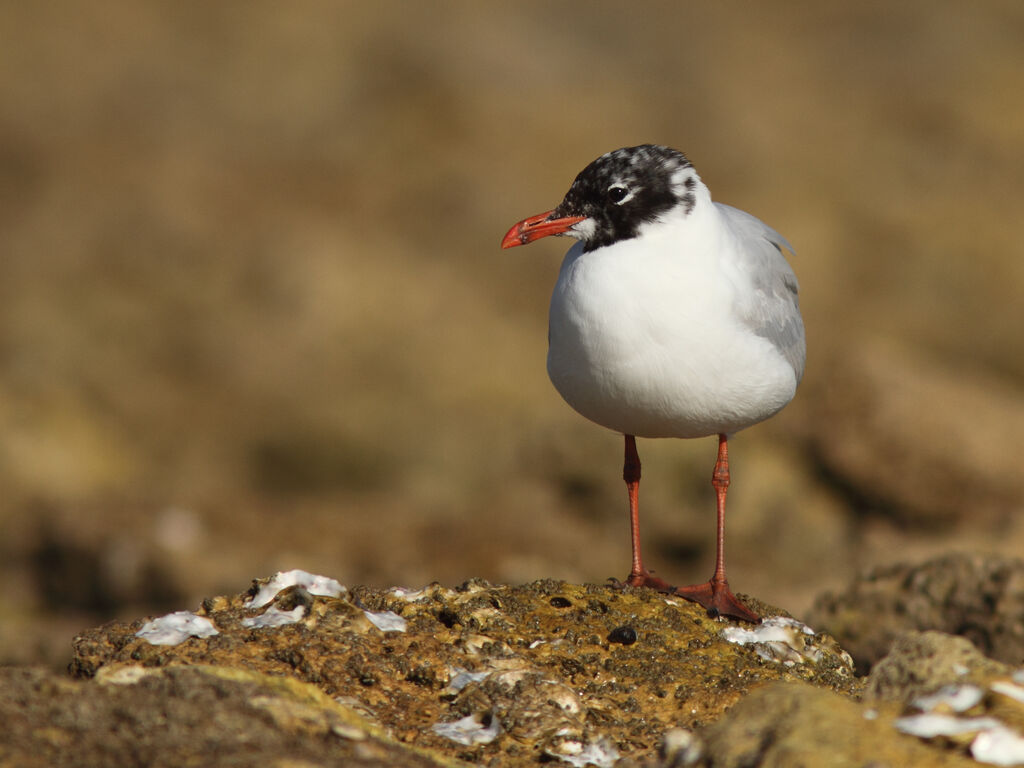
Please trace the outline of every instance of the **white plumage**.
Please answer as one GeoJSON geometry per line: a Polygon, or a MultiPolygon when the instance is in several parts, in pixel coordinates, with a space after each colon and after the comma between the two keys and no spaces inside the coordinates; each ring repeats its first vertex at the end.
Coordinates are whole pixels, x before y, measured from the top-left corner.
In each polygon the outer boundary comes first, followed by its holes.
{"type": "Polygon", "coordinates": [[[548,372],[558,392],[581,415],[615,431],[636,436],[692,438],[737,431],[772,416],[793,398],[803,367],[803,333],[795,297],[796,280],[776,245],[786,242],[771,229],[742,211],[713,203],[705,186],[700,182],[692,211],[686,215],[678,207],[641,228],[641,235],[585,253],[580,242],[571,247],[562,264],[550,305],[548,372]],[[793,286],[793,291],[770,292],[776,283],[793,286]],[[778,305],[767,312],[765,302],[778,305]],[[757,332],[767,320],[764,334],[757,332]]]}

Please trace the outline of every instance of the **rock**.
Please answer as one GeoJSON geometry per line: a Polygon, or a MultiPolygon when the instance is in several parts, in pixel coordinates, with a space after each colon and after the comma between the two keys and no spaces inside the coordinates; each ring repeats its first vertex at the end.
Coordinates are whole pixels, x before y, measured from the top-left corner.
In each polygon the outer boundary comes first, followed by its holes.
{"type": "Polygon", "coordinates": [[[987,658],[967,639],[929,630],[922,633],[910,632],[898,638],[889,653],[872,668],[864,695],[866,700],[892,701],[906,703],[937,691],[945,686],[983,682],[1000,675],[1008,676],[1011,670],[1008,666],[987,658]]]}
{"type": "Polygon", "coordinates": [[[454,763],[392,739],[350,707],[336,702],[313,685],[287,677],[273,677],[241,669],[199,666],[177,666],[165,668],[117,667],[86,682],[75,682],[38,669],[0,669],[0,716],[4,723],[4,736],[0,748],[0,765],[176,766],[189,765],[339,765],[378,768],[400,765],[421,768],[450,766],[454,763]]]}
{"type": "Polygon", "coordinates": [[[546,761],[601,768],[706,768],[776,766],[940,766],[1024,763],[1024,674],[985,657],[964,639],[934,632],[903,635],[865,683],[853,676],[853,660],[830,638],[752,599],[766,619],[757,626],[710,618],[698,606],[647,590],[545,581],[520,586],[492,585],[476,579],[455,590],[433,584],[421,590],[348,588],[333,580],[296,570],[255,582],[246,594],[207,599],[199,610],[100,627],[76,638],[72,680],[30,668],[0,671],[0,716],[6,724],[0,763],[120,765],[244,764],[385,766],[532,765],[546,761]]]}
{"type": "Polygon", "coordinates": [[[729,711],[722,719],[704,730],[705,756],[699,764],[715,768],[757,768],[761,766],[813,766],[817,768],[858,768],[890,766],[904,768],[935,768],[977,765],[958,754],[937,749],[901,733],[894,726],[893,713],[884,714],[831,692],[796,683],[772,683],[753,692],[729,711]]]}
{"type": "Polygon", "coordinates": [[[706,768],[757,768],[763,766],[812,766],[823,768],[862,768],[866,766],[935,767],[985,764],[1024,765],[1024,673],[986,658],[965,639],[936,632],[906,634],[872,670],[862,702],[800,682],[776,682],[754,689],[717,721],[690,738],[676,739],[682,746],[672,751],[668,733],[659,759],[639,764],[655,768],[702,766],[706,768]]]}
{"type": "MultiPolygon", "coordinates": [[[[966,639],[936,632],[910,633],[898,639],[891,652],[872,669],[864,699],[869,703],[895,703],[900,705],[900,716],[890,723],[900,732],[917,738],[937,753],[969,756],[979,763],[1002,765],[1024,765],[1024,671],[1014,671],[1005,665],[986,658],[966,639]]],[[[885,712],[887,721],[889,708],[879,706],[885,712]]]]}
{"type": "Polygon", "coordinates": [[[1020,471],[1020,457],[1024,455],[1024,398],[1019,387],[973,368],[954,368],[926,357],[911,348],[880,341],[863,341],[845,345],[821,368],[828,377],[803,394],[809,410],[802,427],[815,459],[836,484],[865,507],[885,510],[907,522],[931,525],[965,520],[1003,523],[1024,508],[1024,475],[1020,471]]]}
{"type": "MultiPolygon", "coordinates": [[[[175,613],[171,621],[177,631],[206,635],[185,637],[177,644],[155,645],[137,634],[153,622],[112,623],[77,637],[72,671],[79,679],[169,669],[184,665],[210,665],[287,678],[313,686],[404,746],[427,750],[436,758],[486,763],[499,758],[504,766],[531,763],[543,756],[576,764],[610,765],[620,758],[652,754],[670,728],[696,728],[714,721],[756,687],[775,680],[800,680],[849,696],[859,690],[850,659],[834,641],[752,600],[768,618],[759,628],[711,618],[697,605],[649,591],[543,581],[523,586],[495,586],[475,580],[456,590],[433,585],[419,591],[323,588],[329,580],[293,579],[269,604],[258,607],[251,597],[268,592],[258,582],[248,594],[207,600],[197,614],[204,623],[175,613]]],[[[288,720],[290,710],[279,706],[275,710],[288,720]]]]}
{"type": "Polygon", "coordinates": [[[909,630],[937,630],[966,637],[986,655],[996,660],[1013,663],[1024,660],[1024,561],[1014,558],[953,554],[915,565],[901,564],[880,568],[855,581],[842,593],[824,595],[816,601],[808,616],[810,623],[833,635],[853,657],[861,674],[867,672],[875,662],[887,653],[897,637],[909,630]]]}

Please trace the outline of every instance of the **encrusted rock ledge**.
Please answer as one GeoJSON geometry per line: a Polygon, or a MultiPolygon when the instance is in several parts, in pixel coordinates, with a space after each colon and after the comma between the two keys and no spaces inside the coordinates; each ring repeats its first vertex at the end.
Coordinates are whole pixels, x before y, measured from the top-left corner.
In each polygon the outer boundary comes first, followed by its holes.
{"type": "Polygon", "coordinates": [[[710,618],[698,606],[649,591],[543,581],[517,587],[473,581],[453,590],[435,584],[420,590],[351,588],[297,570],[259,581],[245,594],[208,599],[198,611],[92,629],[76,638],[72,680],[36,670],[0,669],[0,717],[6,723],[0,765],[202,765],[351,766],[532,765],[554,761],[579,766],[865,766],[954,766],[1015,759],[1024,719],[1024,675],[985,657],[965,640],[937,633],[903,635],[867,679],[855,677],[850,657],[834,640],[755,600],[750,602],[768,618],[758,627],[710,618]]]}
{"type": "Polygon", "coordinates": [[[72,671],[81,678],[134,664],[149,668],[186,664],[215,665],[292,678],[312,684],[400,742],[473,763],[532,763],[543,757],[610,766],[619,756],[652,754],[670,727],[694,728],[713,721],[757,685],[776,680],[802,680],[849,695],[858,688],[850,658],[831,640],[763,605],[756,606],[772,617],[757,629],[710,618],[698,606],[649,591],[543,581],[523,586],[495,586],[474,580],[455,590],[433,585],[419,591],[347,589],[330,580],[295,571],[255,585],[246,595],[207,600],[197,614],[173,614],[157,623],[111,624],[78,637],[72,671]]]}

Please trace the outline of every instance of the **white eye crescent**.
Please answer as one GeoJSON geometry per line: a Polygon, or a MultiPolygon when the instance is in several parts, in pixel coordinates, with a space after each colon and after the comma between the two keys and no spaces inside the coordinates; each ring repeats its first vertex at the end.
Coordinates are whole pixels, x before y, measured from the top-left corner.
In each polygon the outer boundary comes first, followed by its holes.
{"type": "Polygon", "coordinates": [[[616,205],[620,205],[631,199],[634,195],[633,191],[621,184],[616,183],[612,185],[606,190],[606,194],[609,200],[616,205]]]}

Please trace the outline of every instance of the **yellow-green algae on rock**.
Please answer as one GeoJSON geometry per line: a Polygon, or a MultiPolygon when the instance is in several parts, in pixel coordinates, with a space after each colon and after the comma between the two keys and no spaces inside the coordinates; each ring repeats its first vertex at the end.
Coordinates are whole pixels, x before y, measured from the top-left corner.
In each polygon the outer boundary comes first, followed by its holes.
{"type": "MultiPolygon", "coordinates": [[[[722,631],[739,624],[709,617],[699,606],[647,590],[543,581],[521,586],[492,585],[474,580],[455,590],[435,585],[416,591],[355,588],[338,596],[312,596],[300,585],[283,590],[270,606],[302,616],[292,623],[258,628],[250,621],[270,608],[250,606],[251,594],[207,600],[198,613],[214,622],[220,634],[159,647],[135,635],[142,623],[111,624],[78,637],[73,670],[80,676],[91,676],[110,665],[134,664],[149,667],[196,664],[246,669],[308,682],[404,743],[472,762],[515,765],[545,756],[572,761],[652,755],[668,729],[697,727],[714,721],[746,694],[772,680],[801,680],[848,695],[859,689],[849,658],[830,637],[793,630],[793,649],[774,635],[766,644],[730,642],[722,631]],[[379,629],[367,614],[399,617],[390,632],[379,629]],[[469,735],[444,728],[461,721],[469,735]],[[786,653],[773,657],[772,644],[786,646],[786,653]]],[[[752,601],[767,616],[780,612],[752,601]]]]}

